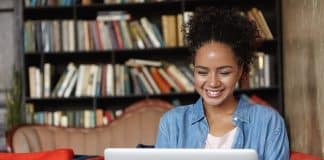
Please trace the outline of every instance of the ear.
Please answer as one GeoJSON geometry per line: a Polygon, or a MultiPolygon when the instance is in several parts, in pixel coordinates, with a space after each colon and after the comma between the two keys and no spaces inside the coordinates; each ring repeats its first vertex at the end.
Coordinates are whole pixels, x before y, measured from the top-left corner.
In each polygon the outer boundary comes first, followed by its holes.
{"type": "Polygon", "coordinates": [[[239,65],[239,67],[238,80],[237,78],[238,82],[241,78],[242,79],[247,76],[247,73],[245,72],[243,72],[243,67],[244,69],[243,65],[239,65]]]}

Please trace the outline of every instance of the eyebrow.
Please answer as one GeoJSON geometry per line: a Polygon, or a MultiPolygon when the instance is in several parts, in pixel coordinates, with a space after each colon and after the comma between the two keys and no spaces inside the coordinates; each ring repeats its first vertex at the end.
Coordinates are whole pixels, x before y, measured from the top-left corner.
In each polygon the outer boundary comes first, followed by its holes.
{"type": "MultiPolygon", "coordinates": [[[[201,69],[203,69],[208,70],[209,68],[204,66],[196,65],[195,64],[194,68],[201,69]]],[[[232,66],[221,66],[217,68],[217,70],[220,69],[233,68],[232,66]]]]}

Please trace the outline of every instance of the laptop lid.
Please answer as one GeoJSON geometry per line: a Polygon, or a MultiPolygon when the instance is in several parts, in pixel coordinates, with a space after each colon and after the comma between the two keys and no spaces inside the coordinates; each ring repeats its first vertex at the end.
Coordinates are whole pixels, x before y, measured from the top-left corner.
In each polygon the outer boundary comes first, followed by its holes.
{"type": "Polygon", "coordinates": [[[127,148],[109,148],[104,150],[104,154],[105,160],[258,160],[256,151],[249,149],[225,149],[227,150],[219,149],[155,149],[151,148],[141,149],[131,148],[133,149],[127,148]]]}

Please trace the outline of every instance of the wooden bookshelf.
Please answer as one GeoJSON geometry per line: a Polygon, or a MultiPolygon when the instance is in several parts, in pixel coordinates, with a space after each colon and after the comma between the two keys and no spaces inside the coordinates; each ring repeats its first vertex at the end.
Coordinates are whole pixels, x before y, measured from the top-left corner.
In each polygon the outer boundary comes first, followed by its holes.
{"type": "MultiPolygon", "coordinates": [[[[155,23],[162,33],[162,24],[158,19],[163,15],[174,15],[188,11],[192,11],[199,6],[232,6],[240,9],[245,12],[255,7],[261,10],[266,20],[273,35],[274,39],[270,40],[264,40],[258,48],[258,50],[270,55],[273,59],[274,64],[273,71],[274,81],[271,86],[243,89],[236,89],[235,94],[257,95],[268,102],[281,113],[283,113],[284,107],[283,101],[282,60],[281,9],[281,0],[270,0],[265,2],[261,2],[257,0],[249,0],[245,1],[237,0],[184,0],[155,2],[120,4],[104,4],[102,0],[98,0],[94,3],[89,5],[73,4],[69,6],[36,6],[22,7],[23,27],[25,22],[30,21],[36,21],[71,20],[74,24],[74,31],[78,32],[77,22],[80,20],[91,21],[96,19],[98,12],[107,11],[125,11],[130,14],[132,19],[138,19],[144,16],[151,20],[155,23]]],[[[20,53],[23,57],[24,84],[24,103],[32,103],[35,107],[35,111],[54,111],[60,109],[77,109],[86,107],[94,110],[99,107],[106,109],[112,108],[117,109],[123,108],[136,101],[147,98],[156,98],[163,99],[176,104],[187,104],[195,102],[199,94],[192,92],[186,92],[162,94],[151,94],[116,96],[100,96],[102,95],[77,97],[73,95],[67,98],[48,97],[48,98],[30,98],[28,68],[32,66],[37,66],[43,72],[45,63],[51,63],[55,69],[53,76],[52,88],[56,83],[64,71],[67,64],[71,62],[77,65],[84,64],[122,64],[131,58],[161,60],[171,62],[177,64],[189,64],[191,60],[188,48],[183,46],[138,49],[136,48],[129,49],[123,48],[100,50],[77,50],[79,44],[75,44],[76,49],[72,51],[45,52],[41,51],[26,52],[20,53]]],[[[77,32],[74,36],[75,43],[77,40],[77,32]]],[[[24,34],[22,34],[20,39],[24,40],[24,34]]],[[[25,47],[22,45],[21,51],[25,47]]],[[[23,28],[22,33],[25,33],[23,28]]]]}

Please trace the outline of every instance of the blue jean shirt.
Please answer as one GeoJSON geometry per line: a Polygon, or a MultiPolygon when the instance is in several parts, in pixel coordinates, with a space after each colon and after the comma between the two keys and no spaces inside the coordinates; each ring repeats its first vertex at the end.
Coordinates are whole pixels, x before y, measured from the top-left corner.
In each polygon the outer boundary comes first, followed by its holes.
{"type": "MultiPolygon", "coordinates": [[[[240,97],[239,100],[238,105],[233,115],[232,122],[237,128],[238,126],[232,148],[239,148],[254,149],[258,154],[259,160],[289,160],[289,144],[284,121],[280,114],[274,110],[272,108],[250,103],[244,97],[240,97]]],[[[155,147],[158,148],[204,148],[207,136],[209,132],[209,127],[204,112],[202,98],[199,98],[197,102],[194,104],[176,107],[163,115],[161,119],[155,147]]]]}

